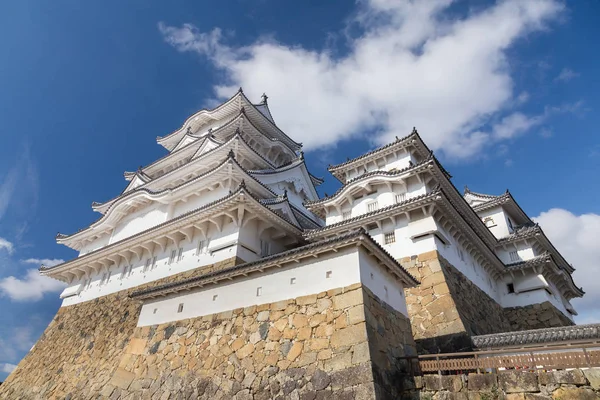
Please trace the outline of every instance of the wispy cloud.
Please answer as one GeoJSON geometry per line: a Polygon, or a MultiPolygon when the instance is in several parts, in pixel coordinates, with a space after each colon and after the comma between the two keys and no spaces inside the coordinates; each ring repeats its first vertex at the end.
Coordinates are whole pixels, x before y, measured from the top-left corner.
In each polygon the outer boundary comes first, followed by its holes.
{"type": "Polygon", "coordinates": [[[600,281],[598,277],[600,273],[600,267],[597,262],[600,257],[600,247],[598,247],[598,237],[600,237],[600,215],[592,213],[576,215],[567,210],[555,208],[542,213],[533,219],[538,222],[555,246],[576,269],[573,275],[576,286],[582,286],[586,293],[582,299],[573,299],[573,304],[580,315],[575,319],[580,323],[600,322],[600,313],[597,306],[600,301],[600,281]]]}
{"type": "Polygon", "coordinates": [[[554,80],[557,81],[567,82],[575,78],[580,76],[580,74],[568,68],[563,68],[560,73],[554,80]]]}
{"type": "Polygon", "coordinates": [[[21,260],[22,263],[34,264],[38,266],[42,266],[51,267],[62,263],[65,261],[62,259],[48,259],[28,258],[30,259],[21,260]]]}
{"type": "Polygon", "coordinates": [[[224,72],[222,81],[214,87],[218,98],[228,98],[241,85],[250,96],[257,96],[265,90],[273,99],[272,107],[280,124],[294,137],[302,137],[307,150],[319,149],[368,132],[377,132],[372,141],[377,144],[393,140],[395,136],[405,136],[415,125],[430,147],[455,158],[470,158],[486,147],[508,139],[538,123],[533,116],[517,119],[518,115],[512,116],[513,131],[506,129],[495,134],[484,129],[493,121],[504,118],[508,110],[527,101],[527,95],[514,93],[515,86],[508,64],[508,49],[532,32],[546,29],[549,22],[559,19],[565,8],[563,2],[551,0],[526,1],[512,0],[503,1],[458,18],[447,13],[452,1],[438,0],[416,2],[367,0],[359,3],[359,11],[351,23],[363,32],[362,36],[348,38],[349,53],[341,57],[334,56],[337,52],[327,48],[316,51],[277,42],[271,38],[262,38],[247,46],[230,46],[219,28],[205,33],[189,23],[176,28],[161,23],[158,27],[166,42],[182,52],[194,52],[209,60],[217,68],[224,72]]]}
{"type": "Polygon", "coordinates": [[[24,302],[41,300],[46,293],[53,293],[61,291],[65,287],[64,283],[41,275],[37,269],[28,269],[23,278],[19,278],[12,276],[0,279],[0,294],[8,297],[14,301],[20,301],[24,302]]]}
{"type": "Polygon", "coordinates": [[[0,176],[0,220],[4,217],[9,207],[14,201],[15,196],[19,196],[19,202],[15,203],[22,205],[26,202],[27,215],[30,215],[32,210],[37,207],[39,192],[39,178],[37,168],[31,157],[30,146],[26,144],[18,155],[13,166],[8,171],[4,176],[0,176]]]}
{"type": "Polygon", "coordinates": [[[0,363],[0,372],[8,373],[8,374],[12,373],[17,366],[13,364],[7,363],[0,363]]]}
{"type": "Polygon", "coordinates": [[[2,249],[6,250],[9,254],[13,254],[14,250],[14,244],[9,241],[5,239],[0,237],[0,250],[2,249]]]}

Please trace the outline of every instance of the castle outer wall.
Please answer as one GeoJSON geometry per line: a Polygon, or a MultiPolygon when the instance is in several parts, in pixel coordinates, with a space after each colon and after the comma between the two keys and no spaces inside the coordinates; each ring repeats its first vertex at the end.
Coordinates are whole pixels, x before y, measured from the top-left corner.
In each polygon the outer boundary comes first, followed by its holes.
{"type": "MultiPolygon", "coordinates": [[[[340,398],[377,399],[394,398],[402,389],[397,378],[406,372],[407,364],[397,358],[416,353],[408,318],[383,302],[366,287],[360,283],[298,298],[242,308],[196,318],[157,325],[137,327],[142,302],[129,298],[129,291],[124,291],[79,304],[61,308],[38,342],[0,388],[0,399],[59,399],[70,398],[151,399],[196,398],[224,399],[321,398],[336,396],[340,398]]],[[[218,265],[198,269],[192,273],[199,275],[209,270],[233,266],[237,260],[231,259],[218,265]]],[[[154,286],[182,279],[192,274],[188,273],[148,284],[154,286]]]]}
{"type": "Polygon", "coordinates": [[[467,351],[472,349],[471,336],[512,331],[573,325],[573,323],[549,302],[524,307],[504,308],[474,284],[436,251],[430,251],[416,256],[399,259],[400,264],[421,282],[417,287],[405,289],[408,312],[419,354],[445,352],[467,351]]]}

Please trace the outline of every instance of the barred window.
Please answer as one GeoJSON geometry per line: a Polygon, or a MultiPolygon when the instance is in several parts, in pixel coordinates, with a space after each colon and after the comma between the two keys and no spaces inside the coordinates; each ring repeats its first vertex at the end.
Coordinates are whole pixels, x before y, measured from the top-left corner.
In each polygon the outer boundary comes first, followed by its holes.
{"type": "Polygon", "coordinates": [[[389,244],[395,243],[395,232],[393,231],[384,234],[384,242],[386,245],[389,244]]]}
{"type": "Polygon", "coordinates": [[[183,256],[183,249],[181,246],[178,250],[178,254],[177,259],[178,262],[182,260],[183,256]]]}
{"type": "Polygon", "coordinates": [[[177,254],[177,250],[172,250],[171,253],[169,260],[169,264],[172,264],[175,260],[177,254]]]}
{"type": "Polygon", "coordinates": [[[344,211],[342,214],[342,219],[345,220],[350,219],[351,217],[351,211],[344,211]]]}
{"type": "Polygon", "coordinates": [[[513,262],[517,262],[521,260],[520,256],[519,256],[517,251],[512,251],[510,252],[509,253],[510,261],[513,262]]]}
{"type": "Polygon", "coordinates": [[[398,193],[396,194],[395,195],[395,201],[396,203],[400,203],[406,200],[406,193],[398,193]]]}
{"type": "Polygon", "coordinates": [[[367,211],[370,212],[376,211],[379,207],[378,205],[378,201],[374,201],[372,202],[367,204],[367,211]]]}

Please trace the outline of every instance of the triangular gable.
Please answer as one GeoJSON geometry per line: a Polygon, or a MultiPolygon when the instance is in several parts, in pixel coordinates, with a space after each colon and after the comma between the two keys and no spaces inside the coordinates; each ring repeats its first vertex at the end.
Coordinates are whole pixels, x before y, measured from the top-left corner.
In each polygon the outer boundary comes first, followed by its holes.
{"type": "Polygon", "coordinates": [[[127,186],[122,193],[125,193],[135,189],[147,183],[149,180],[142,178],[140,174],[136,172],[136,174],[127,186]]]}
{"type": "Polygon", "coordinates": [[[272,203],[267,200],[264,204],[266,206],[273,211],[277,213],[297,226],[302,227],[291,207],[287,199],[278,201],[272,203]]]}
{"type": "Polygon", "coordinates": [[[199,147],[191,158],[192,159],[193,159],[197,158],[203,154],[215,149],[216,148],[222,145],[223,144],[217,141],[211,136],[207,136],[201,146],[199,147]]]}
{"type": "Polygon", "coordinates": [[[191,143],[196,141],[200,139],[199,138],[186,134],[180,141],[173,149],[171,152],[174,152],[186,146],[191,143]]]}

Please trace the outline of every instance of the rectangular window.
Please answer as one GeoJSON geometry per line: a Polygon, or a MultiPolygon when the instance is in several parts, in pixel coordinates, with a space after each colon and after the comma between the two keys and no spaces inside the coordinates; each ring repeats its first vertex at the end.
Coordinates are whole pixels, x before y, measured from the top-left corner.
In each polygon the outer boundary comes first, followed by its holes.
{"type": "Polygon", "coordinates": [[[152,258],[148,258],[146,261],[143,272],[145,273],[146,272],[149,270],[152,264],[152,258]]]}
{"type": "Polygon", "coordinates": [[[178,250],[178,254],[177,259],[178,262],[182,260],[183,256],[183,249],[181,246],[178,250]]]}
{"type": "Polygon", "coordinates": [[[256,294],[256,296],[261,296],[262,294],[262,287],[257,287],[256,294]]]}
{"type": "Polygon", "coordinates": [[[395,232],[389,232],[384,234],[384,242],[386,245],[389,244],[395,243],[395,232]]]}
{"type": "Polygon", "coordinates": [[[342,213],[342,219],[345,220],[350,219],[351,217],[351,211],[346,211],[342,213]]]}
{"type": "Polygon", "coordinates": [[[508,285],[507,283],[507,287],[508,293],[515,293],[514,286],[514,284],[513,283],[509,283],[508,285]]]}
{"type": "Polygon", "coordinates": [[[517,262],[521,260],[519,255],[517,251],[513,251],[509,252],[510,261],[513,262],[517,262]]]}
{"type": "Polygon", "coordinates": [[[182,303],[181,302],[178,306],[178,308],[177,312],[180,313],[183,311],[184,304],[182,303]]]}
{"type": "Polygon", "coordinates": [[[395,196],[395,201],[396,203],[400,203],[406,200],[406,193],[397,193],[395,196]]]}
{"type": "Polygon", "coordinates": [[[153,270],[156,266],[157,256],[155,256],[152,259],[152,261],[151,266],[153,270]]]}
{"type": "Polygon", "coordinates": [[[379,207],[378,205],[378,201],[374,201],[367,204],[367,211],[370,212],[376,211],[379,207]]]}
{"type": "Polygon", "coordinates": [[[326,274],[326,278],[331,278],[332,274],[332,271],[327,271],[326,274]]]}
{"type": "Polygon", "coordinates": [[[169,265],[173,263],[174,262],[177,255],[177,250],[172,250],[169,258],[169,265]]]}
{"type": "Polygon", "coordinates": [[[217,300],[218,296],[216,293],[215,296],[214,294],[212,300],[215,301],[217,300]]]}
{"type": "Polygon", "coordinates": [[[261,250],[261,256],[264,257],[270,255],[271,245],[272,244],[265,240],[261,240],[260,242],[261,250]]]}
{"type": "Polygon", "coordinates": [[[292,285],[296,284],[296,278],[294,277],[290,279],[290,284],[292,285]]]}

